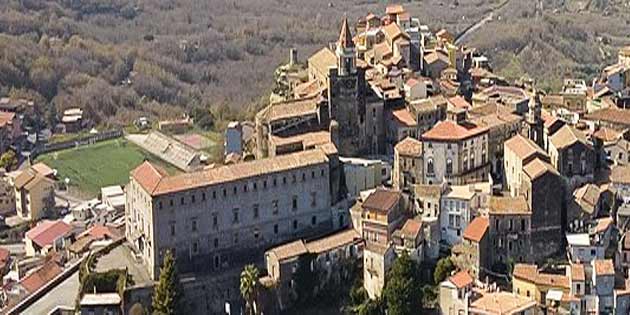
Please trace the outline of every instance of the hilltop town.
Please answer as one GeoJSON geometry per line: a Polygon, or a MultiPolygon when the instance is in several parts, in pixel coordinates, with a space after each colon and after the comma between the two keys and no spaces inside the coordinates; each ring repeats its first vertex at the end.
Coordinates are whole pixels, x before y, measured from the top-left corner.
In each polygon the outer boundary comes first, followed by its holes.
{"type": "Polygon", "coordinates": [[[602,66],[592,83],[569,75],[560,90],[541,90],[533,78],[513,80],[502,77],[489,61],[491,57],[458,42],[460,35],[422,23],[400,4],[391,4],[382,12],[369,12],[357,19],[342,18],[338,35],[305,59],[296,48],[288,51],[287,63],[276,68],[270,100],[249,120],[231,121],[221,136],[199,130],[195,116],[156,121],[142,115],[124,129],[99,130],[90,113],[79,106],[59,113],[53,130],[37,128],[46,115],[34,109],[36,100],[12,95],[0,99],[0,163],[4,167],[0,184],[0,269],[3,279],[0,303],[2,314],[299,314],[553,314],[630,314],[630,46],[619,48],[615,63],[602,66]]]}

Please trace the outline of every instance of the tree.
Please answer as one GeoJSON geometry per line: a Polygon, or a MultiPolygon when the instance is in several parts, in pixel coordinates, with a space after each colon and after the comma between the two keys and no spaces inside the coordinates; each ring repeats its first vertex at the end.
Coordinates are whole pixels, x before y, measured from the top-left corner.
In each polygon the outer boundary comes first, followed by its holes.
{"type": "Polygon", "coordinates": [[[167,250],[164,257],[162,266],[160,270],[159,282],[155,288],[152,300],[153,315],[167,315],[182,314],[181,297],[181,290],[179,286],[179,281],[176,266],[175,259],[171,251],[167,250]]]}
{"type": "Polygon", "coordinates": [[[410,258],[407,252],[403,252],[395,261],[388,275],[387,282],[384,289],[383,294],[385,298],[387,307],[387,314],[392,315],[406,315],[417,314],[422,307],[422,291],[421,282],[419,281],[418,268],[417,264],[410,258]]]}
{"type": "Polygon", "coordinates": [[[298,261],[298,266],[294,275],[294,278],[296,286],[296,292],[298,301],[303,302],[310,300],[313,296],[316,287],[318,283],[318,277],[316,271],[312,270],[311,267],[312,262],[316,256],[313,254],[307,254],[299,257],[298,261]]]}
{"type": "Polygon", "coordinates": [[[440,259],[437,264],[434,273],[434,280],[436,284],[438,284],[445,280],[450,273],[455,269],[455,267],[453,263],[450,258],[451,257],[447,257],[440,259]]]}
{"type": "Polygon", "coordinates": [[[246,265],[241,273],[240,280],[240,292],[246,303],[246,314],[255,314],[255,310],[254,303],[256,298],[258,285],[259,276],[259,272],[257,268],[252,264],[246,265]]]}
{"type": "Polygon", "coordinates": [[[15,152],[11,150],[8,150],[0,156],[0,167],[1,167],[8,171],[12,169],[16,166],[18,162],[17,157],[15,152]]]}

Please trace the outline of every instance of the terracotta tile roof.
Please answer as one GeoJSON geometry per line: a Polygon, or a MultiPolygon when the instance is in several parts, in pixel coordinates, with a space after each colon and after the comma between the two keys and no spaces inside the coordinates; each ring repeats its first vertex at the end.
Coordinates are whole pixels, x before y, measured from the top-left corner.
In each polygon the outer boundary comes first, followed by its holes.
{"type": "Polygon", "coordinates": [[[607,108],[601,109],[585,115],[585,119],[589,120],[598,121],[603,121],[607,122],[626,126],[630,125],[630,110],[619,109],[614,107],[607,108]]]}
{"type": "Polygon", "coordinates": [[[422,157],[423,146],[422,142],[416,139],[411,137],[407,137],[396,144],[395,151],[400,155],[416,157],[422,157]]]}
{"type": "Polygon", "coordinates": [[[544,123],[544,127],[547,129],[551,128],[555,123],[559,122],[563,123],[560,119],[551,114],[548,113],[544,111],[541,114],[541,118],[542,118],[544,123]]]}
{"type": "Polygon", "coordinates": [[[608,259],[604,260],[594,260],[593,262],[595,275],[600,276],[606,276],[613,275],[614,277],[615,273],[614,266],[612,260],[608,259]]]}
{"type": "Polygon", "coordinates": [[[471,104],[462,97],[460,96],[456,96],[447,99],[448,103],[457,108],[465,109],[469,109],[473,106],[471,104]]]}
{"type": "Polygon", "coordinates": [[[423,222],[418,220],[413,219],[409,219],[407,220],[406,220],[403,226],[400,230],[403,236],[403,237],[407,237],[416,238],[422,231],[423,222]]]}
{"type": "Polygon", "coordinates": [[[326,74],[328,73],[330,67],[336,67],[337,59],[335,53],[327,47],[324,47],[311,56],[308,60],[309,67],[311,66],[321,73],[326,74]]]}
{"type": "Polygon", "coordinates": [[[314,132],[308,132],[300,134],[294,136],[286,137],[272,136],[272,141],[278,146],[280,146],[295,143],[302,143],[304,148],[311,148],[317,145],[319,145],[328,143],[332,142],[330,132],[326,131],[316,131],[314,132]]]}
{"type": "Polygon", "coordinates": [[[46,177],[50,177],[54,175],[54,170],[44,163],[42,161],[31,166],[32,170],[33,169],[40,174],[46,177]]]}
{"type": "Polygon", "coordinates": [[[513,273],[513,277],[539,285],[541,285],[558,288],[570,288],[570,284],[569,277],[565,275],[542,273],[539,272],[536,265],[526,264],[519,264],[514,265],[513,273]]]}
{"type": "Polygon", "coordinates": [[[397,38],[401,36],[408,39],[409,37],[396,23],[392,23],[382,28],[382,30],[384,34],[389,40],[393,41],[397,38]]]}
{"type": "Polygon", "coordinates": [[[530,139],[526,138],[519,134],[518,134],[513,137],[507,140],[504,144],[505,147],[516,154],[521,160],[525,160],[534,155],[547,156],[546,152],[530,139]]]}
{"type": "MultiPolygon", "coordinates": [[[[320,254],[338,248],[352,244],[357,243],[362,241],[361,237],[356,230],[350,228],[316,240],[311,241],[306,243],[305,246],[309,253],[320,254]]],[[[299,248],[299,246],[295,248],[299,248]]]]}
{"type": "Polygon", "coordinates": [[[290,242],[273,248],[268,251],[273,253],[279,261],[300,256],[308,252],[307,248],[302,240],[295,240],[297,241],[290,242]]]}
{"type": "Polygon", "coordinates": [[[448,280],[452,283],[459,289],[460,289],[472,284],[474,280],[469,274],[467,271],[461,271],[448,278],[448,280]]]}
{"type": "Polygon", "coordinates": [[[162,179],[168,176],[164,170],[158,167],[147,161],[145,161],[139,166],[131,172],[131,175],[147,192],[152,193],[156,188],[159,184],[162,179]]]}
{"type": "Polygon", "coordinates": [[[574,199],[577,204],[585,211],[592,214],[599,200],[601,192],[598,186],[589,183],[575,190],[573,194],[574,199]]]}
{"type": "Polygon", "coordinates": [[[491,196],[489,202],[489,213],[495,215],[524,215],[531,214],[531,210],[524,196],[521,196],[514,197],[507,197],[491,196]]]}
{"type": "Polygon", "coordinates": [[[585,281],[586,278],[584,265],[580,264],[573,264],[570,266],[571,272],[571,280],[576,281],[585,281]]]}
{"type": "Polygon", "coordinates": [[[0,127],[3,127],[7,125],[8,124],[12,123],[12,122],[15,117],[15,113],[9,112],[0,112],[0,127]]]}
{"type": "Polygon", "coordinates": [[[596,221],[597,223],[593,229],[594,234],[595,233],[601,233],[607,231],[613,224],[613,220],[610,216],[605,218],[601,218],[596,221]]]}
{"type": "Polygon", "coordinates": [[[510,124],[519,124],[522,119],[521,116],[510,113],[493,113],[488,115],[476,117],[471,119],[470,121],[475,124],[481,127],[485,127],[489,129],[502,128],[510,124]]]}
{"type": "Polygon", "coordinates": [[[106,239],[106,238],[111,239],[116,239],[121,237],[118,232],[109,227],[100,224],[96,224],[85,231],[77,237],[80,238],[86,236],[90,236],[97,240],[106,239]]]}
{"type": "Polygon", "coordinates": [[[446,54],[440,51],[434,51],[429,53],[424,57],[427,64],[431,64],[435,63],[439,61],[446,64],[450,64],[450,60],[446,54]]]}
{"type": "Polygon", "coordinates": [[[395,120],[408,127],[413,127],[417,126],[417,122],[416,122],[415,118],[407,108],[403,108],[401,109],[397,109],[392,111],[392,116],[395,120]]]}
{"type": "Polygon", "coordinates": [[[317,95],[308,97],[271,104],[257,114],[259,118],[267,122],[273,122],[275,121],[318,114],[318,105],[322,96],[317,95]]]}
{"type": "Polygon", "coordinates": [[[565,125],[550,137],[550,141],[556,148],[561,149],[565,148],[577,142],[580,142],[587,146],[591,146],[590,142],[587,140],[586,136],[583,132],[572,127],[567,125],[565,125]]]}
{"type": "Polygon", "coordinates": [[[79,254],[85,252],[89,250],[89,247],[95,240],[92,236],[88,235],[86,236],[79,236],[69,247],[68,245],[68,250],[72,253],[79,254]]]}
{"type": "Polygon", "coordinates": [[[402,5],[398,4],[391,4],[387,6],[385,12],[389,15],[394,15],[399,14],[405,12],[405,10],[402,5]]]}
{"type": "Polygon", "coordinates": [[[416,184],[414,187],[414,192],[415,196],[420,197],[431,197],[440,198],[441,195],[443,191],[443,189],[441,185],[433,184],[416,184]]]}
{"type": "Polygon", "coordinates": [[[480,298],[471,303],[471,312],[476,313],[478,312],[484,314],[493,315],[516,314],[535,308],[537,303],[533,299],[509,292],[495,292],[491,293],[486,293],[480,298]]]}
{"type": "Polygon", "coordinates": [[[172,176],[158,176],[158,172],[148,166],[140,166],[144,169],[139,170],[137,169],[132,172],[132,177],[153,196],[161,195],[185,190],[192,189],[235,181],[256,176],[275,173],[317,165],[326,165],[329,159],[323,149],[317,148],[316,149],[308,150],[274,157],[228,165],[200,171],[180,174],[172,176]],[[152,178],[147,179],[147,176],[152,178]]]}
{"type": "Polygon", "coordinates": [[[612,168],[611,177],[610,175],[612,183],[621,184],[630,184],[630,165],[625,165],[627,166],[616,166],[612,168]]]}
{"type": "Polygon", "coordinates": [[[428,140],[441,140],[450,141],[463,140],[475,136],[482,134],[489,129],[483,127],[479,127],[467,128],[452,121],[447,120],[438,122],[435,126],[423,134],[421,138],[428,140]]]}
{"type": "Polygon", "coordinates": [[[412,101],[410,104],[411,108],[416,112],[422,112],[433,111],[441,107],[446,108],[447,104],[446,98],[441,95],[436,96],[432,96],[428,98],[419,100],[412,101]]]}
{"type": "Polygon", "coordinates": [[[553,174],[559,174],[553,166],[547,162],[539,158],[535,158],[532,160],[523,167],[523,170],[528,177],[532,180],[534,180],[545,174],[549,172],[553,174]]]}
{"type": "Polygon", "coordinates": [[[384,212],[386,213],[393,209],[399,202],[401,198],[401,193],[397,191],[385,189],[377,189],[376,191],[369,195],[362,205],[364,209],[368,209],[373,210],[384,212]]]}
{"type": "Polygon", "coordinates": [[[463,233],[464,238],[474,242],[480,242],[487,231],[489,227],[489,219],[486,217],[476,217],[466,228],[463,233]]]}
{"type": "Polygon", "coordinates": [[[618,140],[621,136],[621,133],[614,130],[610,128],[605,127],[601,127],[599,130],[595,131],[592,135],[593,137],[603,141],[604,142],[610,142],[618,140]]]}
{"type": "Polygon", "coordinates": [[[34,293],[36,291],[52,280],[57,276],[62,273],[63,270],[54,260],[50,260],[34,272],[30,274],[25,277],[20,281],[20,285],[30,294],[34,293]]]}
{"type": "MultiPolygon", "coordinates": [[[[496,114],[501,116],[506,115],[511,115],[515,112],[509,107],[501,104],[495,103],[489,103],[485,104],[471,108],[467,113],[473,118],[481,116],[481,117],[493,114],[496,114]]],[[[517,116],[519,115],[514,115],[517,116]]]]}
{"type": "Polygon", "coordinates": [[[46,247],[44,246],[50,245],[59,238],[68,235],[72,231],[72,227],[68,224],[61,220],[54,221],[44,220],[38,224],[33,228],[26,232],[25,236],[41,247],[46,247]]]}

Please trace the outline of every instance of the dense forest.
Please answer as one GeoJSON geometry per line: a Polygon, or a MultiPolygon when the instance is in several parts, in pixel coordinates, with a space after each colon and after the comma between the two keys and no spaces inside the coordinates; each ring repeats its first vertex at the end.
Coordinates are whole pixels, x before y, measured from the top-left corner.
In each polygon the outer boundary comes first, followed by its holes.
{"type": "MultiPolygon", "coordinates": [[[[206,116],[211,111],[217,121],[246,117],[265,103],[272,84],[273,70],[287,59],[289,47],[297,47],[302,60],[321,46],[336,38],[341,16],[346,13],[352,20],[369,12],[382,13],[389,0],[339,0],[335,1],[283,0],[0,0],[0,95],[32,98],[48,122],[53,123],[58,112],[70,107],[82,107],[96,123],[103,125],[125,125],[140,116],[167,118],[187,113],[199,117],[206,127],[212,127],[213,119],[206,116]]],[[[535,1],[512,0],[501,15],[470,39],[470,45],[479,47],[492,58],[496,68],[506,68],[509,75],[517,76],[524,73],[557,79],[574,69],[590,76],[603,63],[612,59],[614,47],[625,43],[630,20],[626,11],[609,11],[609,3],[585,13],[558,11],[556,1],[554,10],[537,19],[535,1]]],[[[433,28],[445,27],[455,33],[481,18],[501,1],[495,0],[462,0],[456,1],[419,0],[404,3],[411,13],[433,28]]]]}

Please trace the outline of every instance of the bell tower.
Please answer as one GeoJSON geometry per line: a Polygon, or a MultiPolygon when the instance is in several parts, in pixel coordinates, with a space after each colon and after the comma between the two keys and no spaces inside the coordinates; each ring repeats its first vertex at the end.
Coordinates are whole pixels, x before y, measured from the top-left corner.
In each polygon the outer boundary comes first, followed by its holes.
{"type": "Polygon", "coordinates": [[[329,114],[330,118],[338,123],[338,131],[339,141],[338,148],[341,154],[347,156],[354,156],[363,150],[364,142],[361,124],[361,115],[364,114],[364,107],[365,103],[362,95],[364,80],[364,74],[362,70],[357,68],[356,61],[355,46],[347,19],[345,16],[342,22],[340,35],[335,45],[334,53],[336,58],[336,69],[330,68],[329,79],[328,97],[329,101],[329,114]]]}
{"type": "Polygon", "coordinates": [[[529,98],[528,111],[525,118],[525,126],[526,136],[540,147],[543,148],[544,146],[543,136],[543,132],[544,125],[541,114],[542,108],[542,104],[540,98],[540,94],[537,93],[536,88],[533,91],[533,96],[529,98]]]}
{"type": "Polygon", "coordinates": [[[355,47],[350,30],[348,24],[347,17],[344,16],[342,27],[339,38],[337,43],[335,52],[337,57],[337,67],[339,76],[345,76],[350,75],[356,73],[355,54],[355,47]]]}

